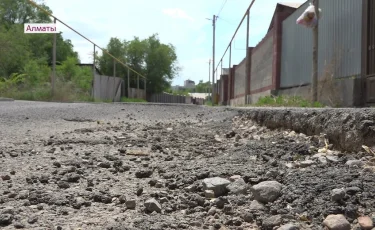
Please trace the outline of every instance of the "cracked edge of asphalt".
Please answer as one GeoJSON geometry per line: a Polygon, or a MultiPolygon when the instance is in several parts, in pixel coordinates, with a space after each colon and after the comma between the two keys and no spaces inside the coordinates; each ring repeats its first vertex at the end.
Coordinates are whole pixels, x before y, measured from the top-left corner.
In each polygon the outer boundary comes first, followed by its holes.
{"type": "Polygon", "coordinates": [[[348,108],[344,109],[328,108],[321,109],[305,108],[231,108],[229,109],[238,111],[240,115],[245,117],[261,125],[271,129],[288,129],[308,135],[314,135],[325,134],[330,143],[334,145],[337,150],[349,152],[359,151],[363,145],[370,146],[375,146],[375,109],[360,109],[348,108]]]}

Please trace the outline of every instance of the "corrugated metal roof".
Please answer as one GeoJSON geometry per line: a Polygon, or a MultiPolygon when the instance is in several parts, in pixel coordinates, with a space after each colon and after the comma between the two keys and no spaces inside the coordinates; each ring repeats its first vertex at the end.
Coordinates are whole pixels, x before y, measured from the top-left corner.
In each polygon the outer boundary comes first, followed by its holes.
{"type": "Polygon", "coordinates": [[[205,99],[208,95],[209,97],[209,93],[189,93],[189,95],[193,97],[205,99]]]}
{"type": "Polygon", "coordinates": [[[287,7],[297,9],[302,5],[305,3],[289,2],[278,2],[276,5],[275,10],[272,17],[270,25],[268,29],[268,32],[272,29],[275,16],[275,14],[281,6],[282,7],[287,7]]]}
{"type": "Polygon", "coordinates": [[[296,8],[296,9],[300,7],[303,3],[293,2],[278,2],[278,4],[294,8],[296,8]]]}

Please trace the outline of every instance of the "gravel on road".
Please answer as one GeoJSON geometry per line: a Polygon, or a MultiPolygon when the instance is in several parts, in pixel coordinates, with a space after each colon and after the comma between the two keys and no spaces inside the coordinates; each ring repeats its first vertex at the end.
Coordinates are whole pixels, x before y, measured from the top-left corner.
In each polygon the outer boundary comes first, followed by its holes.
{"type": "Polygon", "coordinates": [[[0,103],[0,228],[7,229],[148,229],[152,230],[173,229],[265,229],[290,229],[372,229],[375,216],[375,199],[374,155],[366,150],[348,153],[339,152],[323,135],[307,135],[290,130],[278,129],[271,130],[250,120],[248,115],[229,108],[180,105],[53,103],[16,101],[0,103]]]}

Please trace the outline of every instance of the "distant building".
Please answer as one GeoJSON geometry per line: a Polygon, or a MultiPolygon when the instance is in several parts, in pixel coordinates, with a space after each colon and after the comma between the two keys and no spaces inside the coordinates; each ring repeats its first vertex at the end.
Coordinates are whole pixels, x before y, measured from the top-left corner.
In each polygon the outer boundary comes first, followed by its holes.
{"type": "Polygon", "coordinates": [[[189,89],[195,88],[195,82],[191,80],[185,80],[184,83],[184,88],[189,89]]]}
{"type": "Polygon", "coordinates": [[[171,87],[173,91],[185,90],[184,89],[184,87],[177,85],[171,87]]]}
{"type": "Polygon", "coordinates": [[[188,94],[192,97],[198,98],[205,99],[209,96],[209,93],[190,93],[188,94]]]}

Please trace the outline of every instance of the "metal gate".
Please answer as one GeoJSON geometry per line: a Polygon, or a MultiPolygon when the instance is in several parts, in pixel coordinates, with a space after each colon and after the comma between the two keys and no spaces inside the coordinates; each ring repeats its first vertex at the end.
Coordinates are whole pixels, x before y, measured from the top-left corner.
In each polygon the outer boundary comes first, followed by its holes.
{"type": "Polygon", "coordinates": [[[367,44],[366,77],[366,85],[367,103],[375,103],[375,0],[368,0],[367,2],[368,6],[367,15],[367,44]]]}

